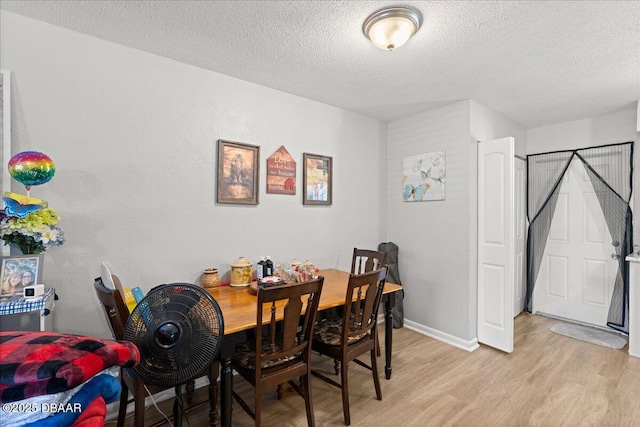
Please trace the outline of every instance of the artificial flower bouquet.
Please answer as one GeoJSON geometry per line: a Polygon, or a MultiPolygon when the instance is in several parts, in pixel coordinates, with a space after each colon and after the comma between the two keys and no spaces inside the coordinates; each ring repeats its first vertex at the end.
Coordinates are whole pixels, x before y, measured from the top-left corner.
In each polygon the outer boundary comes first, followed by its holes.
{"type": "Polygon", "coordinates": [[[18,209],[9,204],[5,193],[4,201],[7,205],[4,210],[0,211],[0,238],[7,244],[13,244],[19,248],[23,254],[38,254],[44,252],[49,246],[61,246],[64,242],[64,233],[61,228],[57,225],[61,218],[52,208],[46,207],[46,202],[44,202],[44,207],[40,206],[30,209],[26,207],[34,205],[19,205],[18,209]]]}

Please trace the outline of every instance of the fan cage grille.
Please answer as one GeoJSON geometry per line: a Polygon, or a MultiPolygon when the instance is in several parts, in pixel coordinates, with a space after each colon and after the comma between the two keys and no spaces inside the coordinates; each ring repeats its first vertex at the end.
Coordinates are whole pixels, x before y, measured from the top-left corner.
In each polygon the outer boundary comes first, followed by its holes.
{"type": "Polygon", "coordinates": [[[153,385],[170,387],[185,383],[199,376],[218,356],[222,343],[224,325],[221,311],[216,301],[203,289],[194,285],[182,284],[161,285],[151,290],[130,315],[125,330],[124,338],[134,343],[140,351],[141,361],[133,370],[146,382],[153,385]],[[172,322],[180,326],[181,332],[175,345],[165,349],[156,342],[155,334],[158,327],[168,321],[172,322]]]}

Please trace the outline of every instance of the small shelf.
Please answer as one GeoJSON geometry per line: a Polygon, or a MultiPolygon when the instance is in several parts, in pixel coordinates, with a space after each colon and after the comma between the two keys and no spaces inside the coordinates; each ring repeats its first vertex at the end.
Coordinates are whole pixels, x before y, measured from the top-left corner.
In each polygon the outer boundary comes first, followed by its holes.
{"type": "MultiPolygon", "coordinates": [[[[33,312],[39,312],[39,331],[45,331],[45,317],[49,315],[52,311],[54,306],[54,301],[57,297],[55,292],[55,288],[46,288],[44,294],[35,298],[12,297],[6,300],[0,300],[0,315],[20,315],[33,312]]],[[[6,324],[11,322],[4,321],[1,323],[6,324]]]]}

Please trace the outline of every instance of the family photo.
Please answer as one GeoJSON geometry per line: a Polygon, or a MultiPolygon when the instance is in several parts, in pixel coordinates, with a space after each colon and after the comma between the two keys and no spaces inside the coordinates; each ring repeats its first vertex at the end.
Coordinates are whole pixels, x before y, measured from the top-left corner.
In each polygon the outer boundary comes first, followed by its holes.
{"type": "Polygon", "coordinates": [[[22,296],[24,287],[36,284],[41,277],[41,256],[37,255],[29,255],[27,256],[18,256],[2,257],[1,271],[0,278],[2,284],[1,289],[0,296],[5,297],[22,296]]]}

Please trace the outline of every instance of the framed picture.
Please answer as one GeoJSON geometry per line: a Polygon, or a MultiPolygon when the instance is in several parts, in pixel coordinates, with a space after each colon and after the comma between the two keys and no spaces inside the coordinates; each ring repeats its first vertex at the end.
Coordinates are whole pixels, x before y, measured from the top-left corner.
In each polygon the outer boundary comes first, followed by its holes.
{"type": "Polygon", "coordinates": [[[266,193],[271,194],[275,194],[296,195],[296,162],[284,146],[280,146],[267,160],[266,185],[266,193]]]}
{"type": "Polygon", "coordinates": [[[253,145],[236,142],[222,140],[218,140],[217,186],[217,203],[240,204],[256,205],[260,202],[258,200],[259,180],[259,161],[260,147],[253,145]]]}
{"type": "Polygon", "coordinates": [[[332,157],[317,155],[315,154],[303,153],[303,204],[310,205],[332,205],[332,157]]]}
{"type": "Polygon", "coordinates": [[[15,296],[22,296],[24,287],[43,282],[42,281],[43,255],[4,256],[0,257],[1,261],[0,272],[1,289],[0,296],[4,297],[15,296]]]}
{"type": "Polygon", "coordinates": [[[446,178],[445,174],[446,168],[446,151],[442,150],[437,152],[425,153],[403,158],[403,201],[407,202],[434,201],[445,200],[445,196],[446,178]]]}

